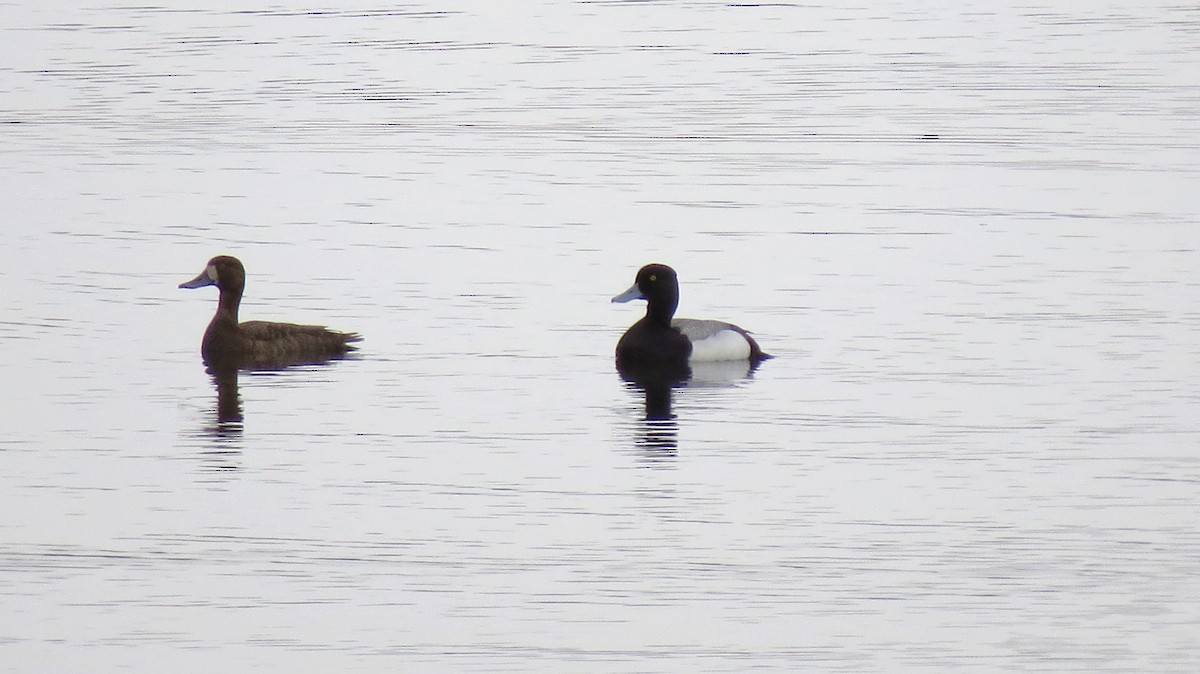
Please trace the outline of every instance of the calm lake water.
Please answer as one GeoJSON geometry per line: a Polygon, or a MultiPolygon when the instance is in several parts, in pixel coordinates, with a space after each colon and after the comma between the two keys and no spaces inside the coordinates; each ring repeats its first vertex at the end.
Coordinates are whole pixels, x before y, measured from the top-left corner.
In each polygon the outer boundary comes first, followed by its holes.
{"type": "Polygon", "coordinates": [[[0,667],[5,671],[681,671],[1197,671],[1200,648],[1200,10],[1185,2],[877,3],[829,9],[810,4],[660,1],[251,4],[8,3],[0,6],[1,371],[0,667]],[[651,260],[680,271],[683,316],[731,320],[751,329],[774,358],[758,368],[699,369],[686,387],[647,391],[618,377],[611,350],[642,307],[608,303],[651,260]],[[214,381],[199,360],[199,339],[217,303],[214,289],[177,290],[215,254],[237,254],[249,269],[242,317],[319,323],[365,335],[356,358],[214,381]]]}

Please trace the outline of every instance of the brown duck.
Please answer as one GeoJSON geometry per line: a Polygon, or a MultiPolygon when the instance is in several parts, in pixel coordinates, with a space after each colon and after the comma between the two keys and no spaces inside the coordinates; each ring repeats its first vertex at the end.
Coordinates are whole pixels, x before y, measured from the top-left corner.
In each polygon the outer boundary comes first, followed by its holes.
{"type": "Polygon", "coordinates": [[[220,291],[218,308],[203,337],[201,352],[207,364],[232,364],[243,367],[264,367],[321,362],[340,357],[356,348],[350,344],[362,340],[359,334],[339,332],[320,326],[260,321],[238,322],[238,312],[245,285],[245,268],[237,258],[222,255],[212,258],[197,277],[178,286],[189,289],[215,285],[220,291]]]}

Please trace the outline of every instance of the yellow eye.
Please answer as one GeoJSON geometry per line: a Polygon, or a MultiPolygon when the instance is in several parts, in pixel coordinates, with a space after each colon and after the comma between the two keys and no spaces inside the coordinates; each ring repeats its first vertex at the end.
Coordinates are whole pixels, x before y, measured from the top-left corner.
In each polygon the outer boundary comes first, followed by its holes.
{"type": "Polygon", "coordinates": [[[649,280],[653,282],[657,281],[657,276],[655,275],[650,275],[649,280]]]}

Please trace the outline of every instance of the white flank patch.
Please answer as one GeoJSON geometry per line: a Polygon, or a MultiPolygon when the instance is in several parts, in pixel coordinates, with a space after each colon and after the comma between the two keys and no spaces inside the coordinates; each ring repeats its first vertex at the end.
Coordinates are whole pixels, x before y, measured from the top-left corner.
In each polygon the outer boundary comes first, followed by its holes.
{"type": "Polygon", "coordinates": [[[693,349],[690,360],[694,362],[710,362],[748,359],[751,351],[749,343],[741,334],[733,330],[727,329],[719,331],[705,339],[692,341],[693,349]]]}

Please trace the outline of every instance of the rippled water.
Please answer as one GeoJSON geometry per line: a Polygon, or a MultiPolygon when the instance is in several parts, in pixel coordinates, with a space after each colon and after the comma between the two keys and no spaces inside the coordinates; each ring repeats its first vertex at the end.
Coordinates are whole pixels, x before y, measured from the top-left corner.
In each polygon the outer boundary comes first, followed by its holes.
{"type": "Polygon", "coordinates": [[[0,507],[0,662],[7,671],[157,670],[471,671],[1194,671],[1200,664],[1200,296],[1196,185],[1200,172],[1200,10],[1183,3],[934,4],[908,1],[838,8],[785,3],[575,2],[232,7],[30,3],[0,7],[2,175],[0,507]],[[611,363],[615,341],[642,309],[608,303],[647,261],[669,262],[681,273],[682,315],[738,321],[778,357],[754,371],[706,367],[684,387],[650,391],[622,381],[611,363]],[[213,379],[197,354],[216,292],[177,290],[219,252],[240,256],[250,275],[242,317],[322,323],[366,335],[355,359],[213,379]]]}

